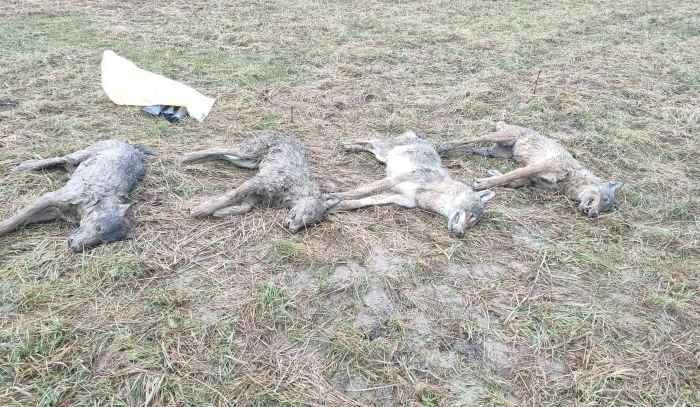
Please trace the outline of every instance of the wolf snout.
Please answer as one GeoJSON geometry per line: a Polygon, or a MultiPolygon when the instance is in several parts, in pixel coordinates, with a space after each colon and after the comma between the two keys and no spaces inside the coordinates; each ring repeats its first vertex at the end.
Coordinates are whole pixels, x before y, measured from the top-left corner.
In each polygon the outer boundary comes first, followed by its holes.
{"type": "Polygon", "coordinates": [[[70,249],[75,253],[79,253],[83,251],[84,251],[85,247],[82,243],[82,242],[75,238],[69,237],[67,241],[67,243],[70,249]]]}
{"type": "Polygon", "coordinates": [[[579,205],[579,209],[586,215],[593,218],[598,216],[599,212],[592,204],[586,203],[582,203],[579,205]]]}

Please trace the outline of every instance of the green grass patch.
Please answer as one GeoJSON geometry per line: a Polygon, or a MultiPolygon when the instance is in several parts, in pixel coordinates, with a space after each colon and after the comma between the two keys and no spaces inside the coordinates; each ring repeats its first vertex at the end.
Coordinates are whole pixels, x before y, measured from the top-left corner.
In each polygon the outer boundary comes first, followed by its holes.
{"type": "Polygon", "coordinates": [[[3,21],[0,25],[0,57],[6,58],[24,56],[31,54],[45,54],[70,48],[82,48],[86,46],[92,48],[98,45],[97,33],[92,21],[85,16],[77,15],[55,16],[51,17],[47,16],[29,15],[30,16],[3,17],[3,21]]]}
{"type": "Polygon", "coordinates": [[[268,282],[258,287],[256,294],[256,302],[259,309],[262,310],[265,315],[269,316],[272,320],[277,322],[291,319],[294,308],[294,303],[287,295],[286,291],[272,281],[268,281],[268,282]]]}

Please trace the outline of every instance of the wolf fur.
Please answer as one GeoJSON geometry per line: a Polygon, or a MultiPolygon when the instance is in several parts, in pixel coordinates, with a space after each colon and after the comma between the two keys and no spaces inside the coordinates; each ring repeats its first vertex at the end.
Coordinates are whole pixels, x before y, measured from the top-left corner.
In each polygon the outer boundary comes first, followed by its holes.
{"type": "Polygon", "coordinates": [[[419,208],[439,214],[448,219],[448,231],[455,236],[462,236],[466,230],[479,222],[484,212],[484,205],[495,195],[491,190],[476,192],[466,184],[452,179],[446,169],[442,166],[440,158],[431,144],[418,136],[414,131],[410,130],[395,138],[358,140],[343,144],[344,149],[348,151],[367,151],[372,153],[377,160],[386,164],[386,178],[353,191],[335,194],[342,201],[335,207],[334,211],[348,210],[377,205],[394,204],[409,208],[419,208]],[[386,192],[376,193],[378,183],[391,186],[386,192]],[[373,189],[376,194],[360,199],[353,199],[360,195],[372,193],[373,189]]]}
{"type": "Polygon", "coordinates": [[[107,140],[98,142],[85,149],[60,157],[25,161],[16,167],[14,171],[30,171],[54,167],[62,167],[72,173],[68,182],[58,190],[44,194],[33,204],[0,223],[0,236],[7,234],[24,225],[58,219],[62,219],[73,223],[79,223],[79,227],[68,237],[68,245],[75,253],[98,245],[125,239],[130,229],[130,223],[127,217],[127,211],[130,206],[127,199],[129,194],[140,182],[144,175],[144,156],[138,147],[119,140],[107,140]]]}
{"type": "Polygon", "coordinates": [[[478,190],[500,186],[515,188],[528,185],[541,189],[558,191],[577,202],[579,210],[590,217],[596,217],[602,212],[612,209],[615,203],[615,193],[624,184],[619,181],[605,181],[595,175],[577,160],[558,142],[531,129],[499,122],[497,126],[497,131],[481,137],[465,139],[440,145],[437,150],[442,156],[451,151],[457,150],[486,157],[511,158],[526,165],[505,174],[490,170],[490,177],[477,179],[473,187],[478,190]],[[488,147],[475,147],[484,143],[494,143],[488,147]]]}

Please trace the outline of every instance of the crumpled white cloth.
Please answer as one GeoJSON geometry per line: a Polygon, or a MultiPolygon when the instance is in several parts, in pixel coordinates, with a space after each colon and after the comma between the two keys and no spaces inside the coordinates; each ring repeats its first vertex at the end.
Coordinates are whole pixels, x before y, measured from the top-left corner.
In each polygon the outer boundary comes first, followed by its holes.
{"type": "Polygon", "coordinates": [[[209,113],[214,103],[215,99],[207,97],[195,90],[185,85],[157,74],[139,68],[132,62],[118,55],[110,50],[106,50],[103,54],[101,65],[102,79],[102,86],[106,94],[115,104],[122,105],[148,106],[157,105],[186,106],[189,115],[201,122],[209,113]]]}

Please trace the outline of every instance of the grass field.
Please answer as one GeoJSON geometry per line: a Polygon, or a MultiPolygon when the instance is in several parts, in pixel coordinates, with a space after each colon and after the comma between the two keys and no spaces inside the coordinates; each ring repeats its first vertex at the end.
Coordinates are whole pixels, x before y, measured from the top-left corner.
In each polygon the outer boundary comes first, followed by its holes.
{"type": "MultiPolygon", "coordinates": [[[[0,99],[18,100],[17,107],[0,107],[0,219],[66,181],[63,172],[14,173],[9,170],[21,160],[67,153],[104,138],[121,138],[153,147],[160,155],[149,159],[147,178],[134,193],[136,227],[132,239],[76,255],[65,244],[71,225],[59,222],[28,227],[0,239],[0,406],[257,406],[346,405],[413,406],[691,406],[700,404],[700,251],[698,217],[700,210],[700,11],[691,1],[425,1],[405,2],[345,1],[130,1],[120,2],[11,0],[0,8],[0,99]],[[565,197],[522,190],[498,189],[485,218],[461,240],[448,237],[445,219],[415,210],[383,207],[333,215],[319,226],[292,236],[281,225],[283,211],[262,208],[240,218],[192,220],[187,213],[196,202],[246,180],[251,173],[218,163],[179,167],[174,159],[184,151],[242,141],[253,131],[268,129],[293,132],[308,146],[315,171],[342,190],[382,177],[384,168],[367,155],[343,153],[337,144],[350,138],[420,129],[434,142],[490,131],[496,119],[531,127],[558,139],[601,177],[623,180],[618,210],[594,220],[583,217],[565,197]],[[218,99],[208,119],[174,125],[143,115],[138,108],[114,106],[101,91],[99,65],[103,49],[112,49],[143,67],[184,82],[218,99]]],[[[492,168],[511,169],[513,162],[454,156],[445,161],[453,176],[470,182],[492,168]]]]}

